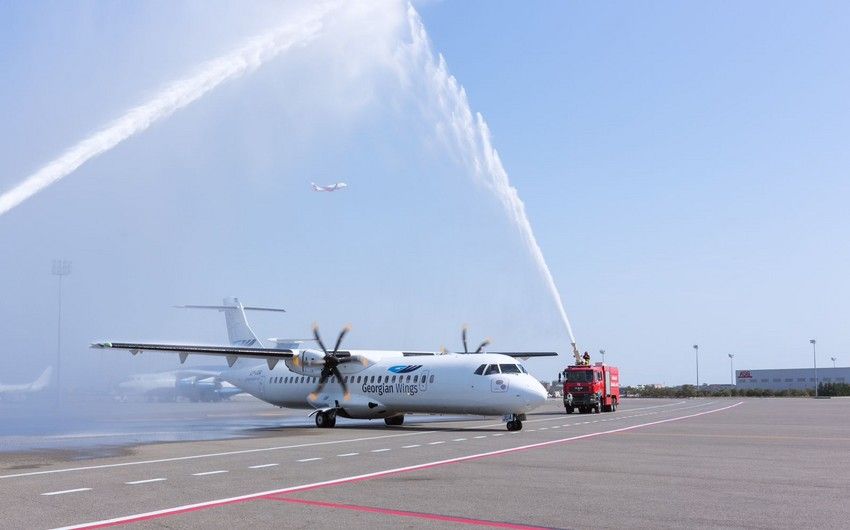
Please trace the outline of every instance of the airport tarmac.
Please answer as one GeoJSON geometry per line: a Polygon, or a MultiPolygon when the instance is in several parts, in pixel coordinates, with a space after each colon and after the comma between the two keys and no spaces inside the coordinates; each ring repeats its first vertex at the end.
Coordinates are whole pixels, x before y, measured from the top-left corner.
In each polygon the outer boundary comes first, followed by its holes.
{"type": "Polygon", "coordinates": [[[460,526],[585,528],[592,527],[847,527],[850,510],[846,502],[850,472],[850,399],[714,399],[666,400],[628,399],[615,414],[567,415],[555,399],[526,420],[522,432],[509,433],[498,418],[454,418],[449,421],[411,422],[394,429],[377,422],[356,422],[325,430],[307,427],[300,411],[274,411],[283,425],[298,418],[299,425],[247,430],[238,438],[143,445],[125,448],[122,454],[70,461],[63,452],[0,454],[0,526],[5,528],[96,527],[130,524],[145,528],[222,528],[226,527],[359,528],[408,527],[451,528],[460,526]]]}

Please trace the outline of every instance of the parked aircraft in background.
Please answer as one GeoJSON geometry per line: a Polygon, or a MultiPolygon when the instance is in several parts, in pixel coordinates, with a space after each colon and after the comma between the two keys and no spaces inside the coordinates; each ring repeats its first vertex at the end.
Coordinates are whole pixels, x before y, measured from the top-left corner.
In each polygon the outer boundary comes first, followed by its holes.
{"type": "Polygon", "coordinates": [[[311,409],[318,427],[333,427],[337,416],[366,419],[382,418],[387,425],[402,425],[405,413],[501,415],[509,430],[519,430],[527,412],[544,403],[548,397],[545,389],[515,358],[557,356],[556,352],[529,352],[485,353],[486,340],[473,352],[468,352],[465,328],[463,335],[464,351],[455,353],[414,351],[340,350],[340,345],[349,328],[342,329],[331,352],[326,348],[314,324],[313,335],[320,349],[302,349],[246,347],[242,344],[261,344],[247,323],[243,306],[235,299],[225,299],[223,307],[231,346],[181,345],[144,343],[106,342],[91,344],[95,348],[127,350],[134,354],[144,351],[158,351],[178,354],[182,363],[192,354],[226,357],[229,368],[220,374],[222,378],[255,397],[281,407],[311,409]]]}
{"type": "Polygon", "coordinates": [[[123,398],[134,396],[140,396],[150,401],[175,401],[179,398],[183,398],[193,401],[222,401],[244,391],[221,379],[220,371],[187,369],[155,373],[135,374],[117,385],[118,394],[123,398]]]}
{"type": "Polygon", "coordinates": [[[0,383],[0,399],[18,399],[41,392],[50,385],[53,371],[52,366],[48,366],[39,377],[30,383],[18,384],[6,384],[0,383]]]}
{"type": "Polygon", "coordinates": [[[333,184],[324,186],[318,185],[315,183],[311,183],[313,191],[320,192],[331,192],[345,189],[349,186],[344,182],[338,182],[333,184]]]}

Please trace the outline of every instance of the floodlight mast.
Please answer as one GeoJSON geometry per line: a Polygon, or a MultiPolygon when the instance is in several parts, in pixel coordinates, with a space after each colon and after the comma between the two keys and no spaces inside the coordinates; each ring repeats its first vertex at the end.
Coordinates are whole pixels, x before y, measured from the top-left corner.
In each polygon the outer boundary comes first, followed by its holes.
{"type": "Polygon", "coordinates": [[[812,344],[813,354],[813,359],[815,391],[815,397],[818,397],[818,377],[817,373],[816,350],[816,339],[811,339],[808,341],[812,344]]]}
{"type": "Polygon", "coordinates": [[[734,369],[734,362],[733,360],[735,355],[733,354],[728,354],[728,356],[730,360],[730,376],[731,384],[735,386],[734,369]]]}
{"type": "Polygon", "coordinates": [[[57,329],[56,375],[56,387],[57,401],[61,406],[61,394],[62,390],[61,381],[61,342],[62,320],[62,278],[71,274],[71,261],[65,260],[53,260],[51,274],[58,277],[58,306],[57,329]]]}

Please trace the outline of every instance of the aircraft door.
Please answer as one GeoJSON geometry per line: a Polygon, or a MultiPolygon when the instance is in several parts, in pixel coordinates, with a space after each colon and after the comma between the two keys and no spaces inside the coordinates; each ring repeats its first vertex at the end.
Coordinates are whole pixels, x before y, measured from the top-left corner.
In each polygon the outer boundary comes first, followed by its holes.
{"type": "Polygon", "coordinates": [[[430,370],[423,370],[420,376],[419,389],[420,392],[425,392],[428,388],[428,381],[430,374],[430,370]]]}

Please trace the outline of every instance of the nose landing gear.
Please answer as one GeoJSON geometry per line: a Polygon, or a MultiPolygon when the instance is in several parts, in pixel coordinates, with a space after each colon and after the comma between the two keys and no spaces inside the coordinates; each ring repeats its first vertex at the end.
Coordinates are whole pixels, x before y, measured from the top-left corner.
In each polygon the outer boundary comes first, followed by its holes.
{"type": "Polygon", "coordinates": [[[525,420],[525,414],[510,414],[505,417],[506,421],[506,426],[508,431],[518,431],[522,429],[522,420],[525,420]]]}

